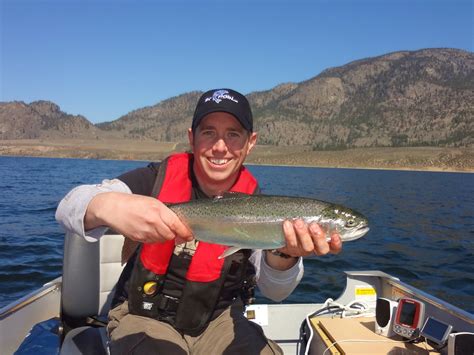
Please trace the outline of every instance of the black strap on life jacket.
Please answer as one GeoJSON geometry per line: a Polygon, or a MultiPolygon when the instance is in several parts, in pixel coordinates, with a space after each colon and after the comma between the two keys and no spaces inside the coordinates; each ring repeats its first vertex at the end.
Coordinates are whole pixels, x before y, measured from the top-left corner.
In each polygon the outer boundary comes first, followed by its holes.
{"type": "MultiPolygon", "coordinates": [[[[215,318],[235,301],[245,295],[246,301],[253,297],[252,291],[255,285],[255,270],[248,260],[251,254],[251,250],[242,250],[226,258],[218,279],[210,282],[199,282],[186,279],[186,273],[191,263],[192,257],[185,253],[171,255],[166,273],[159,275],[146,268],[139,256],[135,258],[134,267],[130,278],[128,297],[130,313],[153,318],[170,323],[173,327],[187,334],[196,335],[203,331],[211,320],[215,318]],[[155,292],[148,294],[144,291],[145,285],[150,282],[155,282],[155,292]]],[[[167,171],[167,158],[159,167],[153,190],[153,196],[158,195],[162,188],[167,171]]],[[[191,159],[188,166],[183,166],[182,169],[192,173],[191,159]]]]}

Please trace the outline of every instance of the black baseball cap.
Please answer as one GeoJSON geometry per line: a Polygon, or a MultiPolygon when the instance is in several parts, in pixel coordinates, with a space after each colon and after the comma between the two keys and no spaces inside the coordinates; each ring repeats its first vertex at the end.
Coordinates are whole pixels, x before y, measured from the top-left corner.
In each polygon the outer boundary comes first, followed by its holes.
{"type": "Polygon", "coordinates": [[[193,116],[192,127],[193,133],[195,130],[205,116],[213,112],[226,112],[231,114],[236,117],[236,118],[247,131],[253,132],[253,118],[249,102],[245,96],[234,90],[230,89],[214,89],[206,92],[201,96],[198,102],[193,116]]]}

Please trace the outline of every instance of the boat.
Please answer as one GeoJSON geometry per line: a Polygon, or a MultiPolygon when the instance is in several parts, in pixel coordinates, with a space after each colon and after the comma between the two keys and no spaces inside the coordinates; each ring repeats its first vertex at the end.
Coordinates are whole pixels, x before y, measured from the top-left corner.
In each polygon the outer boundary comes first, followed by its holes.
{"type": "MultiPolygon", "coordinates": [[[[245,316],[261,325],[267,337],[277,342],[286,354],[413,354],[446,353],[450,355],[474,354],[474,315],[405,283],[397,278],[377,270],[346,271],[346,285],[342,294],[323,303],[285,304],[254,304],[247,307],[245,316]],[[416,324],[411,324],[405,319],[411,311],[416,324]],[[458,349],[463,344],[464,348],[458,349]]],[[[120,258],[123,236],[113,233],[104,235],[98,243],[89,243],[77,235],[67,234],[65,238],[63,266],[63,275],[0,310],[0,349],[2,354],[107,354],[106,319],[115,285],[123,268],[120,258]]]]}

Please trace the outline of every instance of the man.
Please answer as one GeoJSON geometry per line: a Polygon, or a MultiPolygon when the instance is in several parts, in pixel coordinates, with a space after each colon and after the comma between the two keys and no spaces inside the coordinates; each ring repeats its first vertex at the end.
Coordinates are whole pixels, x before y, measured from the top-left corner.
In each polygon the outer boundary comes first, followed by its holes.
{"type": "Polygon", "coordinates": [[[109,329],[111,353],[216,354],[268,354],[281,353],[281,349],[273,342],[265,337],[260,327],[243,317],[244,304],[253,280],[265,296],[276,301],[286,298],[296,287],[303,275],[302,255],[336,253],[342,248],[339,235],[333,235],[329,244],[318,224],[306,225],[302,220],[285,221],[282,227],[286,240],[286,246],[277,251],[241,251],[222,259],[217,258],[225,246],[195,241],[191,230],[165,204],[218,196],[229,190],[251,194],[259,191],[257,181],[243,165],[246,158],[256,144],[257,136],[253,129],[253,118],[248,100],[241,93],[228,89],[207,91],[199,99],[188,134],[192,153],[175,154],[164,160],[160,165],[154,164],[127,173],[114,180],[106,180],[100,185],[85,185],[72,190],[59,204],[56,219],[67,229],[93,242],[109,228],[127,237],[124,249],[125,258],[129,258],[132,243],[141,243],[125,268],[132,274],[129,280],[123,274],[118,286],[117,305],[109,314],[109,329]]]}

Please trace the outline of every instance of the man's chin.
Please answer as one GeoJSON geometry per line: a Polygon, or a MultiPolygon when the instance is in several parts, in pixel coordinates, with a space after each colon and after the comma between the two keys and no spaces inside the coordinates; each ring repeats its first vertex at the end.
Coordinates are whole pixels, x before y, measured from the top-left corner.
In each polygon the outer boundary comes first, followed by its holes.
{"type": "Polygon", "coordinates": [[[214,184],[217,184],[226,183],[233,179],[233,176],[237,174],[231,169],[229,168],[224,170],[214,169],[210,169],[206,171],[207,176],[209,180],[214,182],[214,184]]]}
{"type": "Polygon", "coordinates": [[[224,182],[228,179],[230,175],[228,171],[210,171],[208,174],[208,178],[213,181],[217,183],[224,182]]]}

